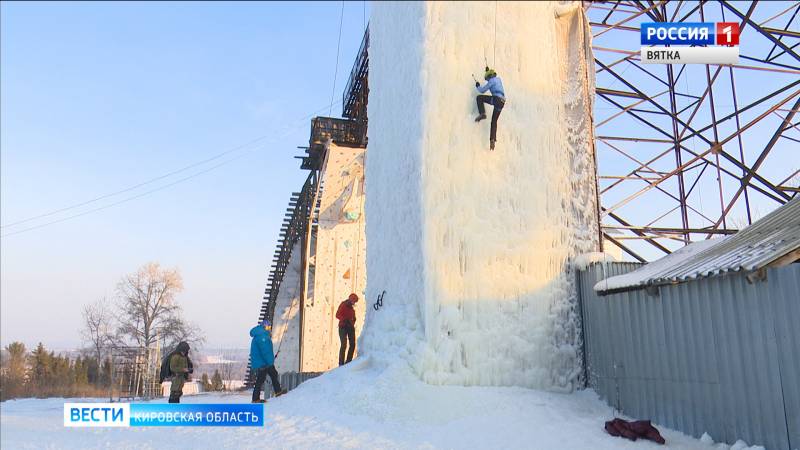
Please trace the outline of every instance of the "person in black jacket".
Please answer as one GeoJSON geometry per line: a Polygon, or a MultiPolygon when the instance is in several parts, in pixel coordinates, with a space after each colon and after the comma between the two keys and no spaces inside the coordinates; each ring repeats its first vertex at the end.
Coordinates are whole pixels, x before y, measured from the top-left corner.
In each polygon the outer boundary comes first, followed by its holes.
{"type": "Polygon", "coordinates": [[[189,380],[191,370],[191,362],[188,355],[190,349],[188,343],[184,342],[180,342],[175,351],[169,356],[169,370],[172,375],[172,381],[170,391],[169,403],[180,403],[180,399],[185,382],[189,380]]]}

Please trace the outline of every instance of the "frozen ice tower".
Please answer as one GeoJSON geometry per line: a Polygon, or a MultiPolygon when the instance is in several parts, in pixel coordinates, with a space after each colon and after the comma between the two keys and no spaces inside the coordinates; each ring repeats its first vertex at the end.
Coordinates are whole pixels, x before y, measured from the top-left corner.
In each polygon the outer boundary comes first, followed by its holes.
{"type": "Polygon", "coordinates": [[[466,385],[512,385],[558,390],[572,390],[580,380],[580,328],[573,275],[568,266],[575,254],[598,250],[598,215],[591,113],[594,81],[590,38],[581,8],[553,2],[451,2],[410,3],[375,2],[370,24],[369,152],[366,163],[367,301],[372,302],[385,289],[384,306],[377,311],[370,307],[359,349],[374,362],[407,364],[427,383],[466,385]],[[497,149],[489,152],[489,122],[476,123],[474,75],[480,79],[485,63],[495,69],[505,85],[507,102],[499,121],[497,149]]]}

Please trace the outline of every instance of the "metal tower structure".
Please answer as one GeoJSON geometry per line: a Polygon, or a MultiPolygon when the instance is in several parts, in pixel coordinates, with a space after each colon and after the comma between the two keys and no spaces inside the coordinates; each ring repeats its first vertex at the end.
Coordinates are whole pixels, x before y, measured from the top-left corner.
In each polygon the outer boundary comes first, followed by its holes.
{"type": "Polygon", "coordinates": [[[800,124],[797,118],[800,96],[800,3],[773,1],[734,2],[724,1],[616,1],[583,3],[592,29],[596,71],[595,127],[603,242],[615,244],[631,257],[641,261],[655,259],[693,241],[723,234],[731,234],[791,199],[798,191],[800,160],[800,124]],[[639,57],[641,22],[735,22],[740,23],[740,59],[738,65],[686,65],[642,64],[639,57]]]}

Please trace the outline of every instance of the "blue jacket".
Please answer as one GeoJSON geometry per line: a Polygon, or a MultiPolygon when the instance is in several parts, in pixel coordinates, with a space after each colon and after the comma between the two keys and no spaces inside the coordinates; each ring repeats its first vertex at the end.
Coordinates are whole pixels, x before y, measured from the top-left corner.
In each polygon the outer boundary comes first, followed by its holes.
{"type": "Polygon", "coordinates": [[[274,365],[274,359],[273,346],[270,333],[262,326],[255,326],[250,331],[250,335],[252,338],[250,352],[250,361],[252,369],[257,369],[269,366],[274,365]]]}
{"type": "Polygon", "coordinates": [[[490,78],[484,86],[478,86],[477,89],[480,93],[485,93],[488,89],[494,97],[495,96],[505,99],[505,94],[502,82],[498,76],[493,76],[495,77],[490,78]]]}

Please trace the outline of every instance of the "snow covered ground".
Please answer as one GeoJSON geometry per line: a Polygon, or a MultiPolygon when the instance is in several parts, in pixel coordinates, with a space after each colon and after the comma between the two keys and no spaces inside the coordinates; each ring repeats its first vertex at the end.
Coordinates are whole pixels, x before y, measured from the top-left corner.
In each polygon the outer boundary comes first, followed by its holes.
{"type": "MultiPolygon", "coordinates": [[[[118,449],[176,448],[211,449],[236,448],[432,448],[619,449],[729,449],[726,444],[707,444],[677,432],[660,428],[667,442],[665,448],[646,441],[632,442],[609,436],[603,431],[603,422],[613,417],[612,409],[599,400],[591,390],[570,394],[557,394],[515,387],[483,387],[437,386],[424,384],[400,363],[386,368],[361,357],[349,365],[307,382],[283,397],[270,400],[266,405],[266,426],[262,428],[166,428],[80,429],[63,427],[63,399],[32,399],[9,401],[0,404],[0,448],[7,449],[113,448],[118,449]]],[[[249,401],[249,396],[238,394],[224,395],[200,395],[183,398],[186,403],[228,403],[249,401]]]]}

